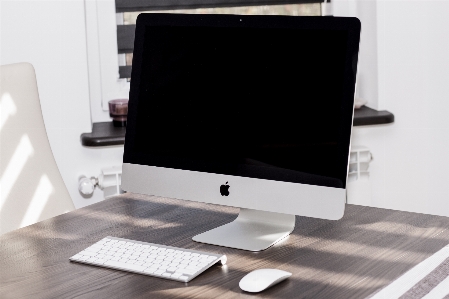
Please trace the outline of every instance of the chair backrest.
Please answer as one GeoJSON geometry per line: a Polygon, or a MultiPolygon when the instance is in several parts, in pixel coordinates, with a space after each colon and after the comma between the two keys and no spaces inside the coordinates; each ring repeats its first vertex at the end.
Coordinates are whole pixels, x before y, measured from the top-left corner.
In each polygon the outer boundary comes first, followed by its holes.
{"type": "Polygon", "coordinates": [[[27,62],[0,66],[0,234],[61,214],[74,209],[73,203],[63,181],[52,153],[46,132],[40,105],[35,72],[33,66],[27,62]]]}

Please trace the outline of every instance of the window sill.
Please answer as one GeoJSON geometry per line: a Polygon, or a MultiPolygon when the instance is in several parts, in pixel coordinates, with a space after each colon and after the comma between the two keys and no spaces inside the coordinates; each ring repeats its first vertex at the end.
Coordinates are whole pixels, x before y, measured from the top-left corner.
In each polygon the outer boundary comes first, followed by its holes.
{"type": "Polygon", "coordinates": [[[353,126],[360,126],[373,125],[393,123],[394,121],[394,115],[386,110],[378,111],[368,107],[363,106],[359,109],[355,109],[353,124],[353,126]]]}
{"type": "Polygon", "coordinates": [[[83,146],[97,147],[101,146],[122,145],[124,144],[125,140],[126,127],[114,127],[112,121],[106,122],[93,123],[92,132],[90,133],[85,133],[81,134],[81,142],[83,146]]]}
{"type": "MultiPolygon", "coordinates": [[[[81,142],[83,146],[97,147],[101,146],[124,145],[125,139],[126,127],[119,128],[113,126],[112,121],[106,122],[93,123],[92,133],[85,133],[81,134],[81,142]]],[[[386,110],[378,111],[365,106],[355,110],[353,125],[356,126],[361,126],[394,123],[394,115],[386,110]]]]}

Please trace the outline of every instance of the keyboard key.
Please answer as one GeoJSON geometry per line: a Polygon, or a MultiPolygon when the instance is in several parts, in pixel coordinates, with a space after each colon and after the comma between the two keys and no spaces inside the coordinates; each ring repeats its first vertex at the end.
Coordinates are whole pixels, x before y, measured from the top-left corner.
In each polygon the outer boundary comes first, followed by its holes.
{"type": "Polygon", "coordinates": [[[166,270],[157,270],[153,273],[159,275],[166,272],[164,271],[166,270]]]}
{"type": "Polygon", "coordinates": [[[176,278],[180,277],[182,274],[180,273],[173,273],[171,276],[171,277],[176,278]]]}
{"type": "Polygon", "coordinates": [[[183,275],[184,276],[179,276],[178,279],[185,281],[189,280],[188,279],[188,277],[183,275]]]}
{"type": "Polygon", "coordinates": [[[150,274],[155,272],[157,270],[154,268],[148,268],[144,270],[144,272],[149,273],[150,273],[150,274]]]}
{"type": "Polygon", "coordinates": [[[171,276],[171,273],[163,273],[162,276],[169,277],[171,276]]]}
{"type": "Polygon", "coordinates": [[[165,270],[168,272],[174,272],[178,269],[175,267],[170,267],[165,270]]]}
{"type": "Polygon", "coordinates": [[[102,251],[102,247],[98,246],[91,246],[87,248],[86,247],[85,251],[96,252],[100,251],[101,249],[102,251]]]}
{"type": "Polygon", "coordinates": [[[129,264],[116,261],[107,261],[103,264],[107,266],[108,266],[121,268],[129,270],[139,271],[143,271],[145,268],[145,267],[138,265],[129,264]]]}
{"type": "Polygon", "coordinates": [[[196,273],[198,271],[189,269],[183,269],[182,272],[184,274],[192,275],[196,273]]]}
{"type": "Polygon", "coordinates": [[[104,259],[98,259],[94,262],[97,264],[102,264],[107,261],[104,259]]]}
{"type": "Polygon", "coordinates": [[[82,254],[82,255],[91,257],[92,256],[96,256],[96,253],[95,252],[85,251],[85,250],[79,253],[82,254]]]}

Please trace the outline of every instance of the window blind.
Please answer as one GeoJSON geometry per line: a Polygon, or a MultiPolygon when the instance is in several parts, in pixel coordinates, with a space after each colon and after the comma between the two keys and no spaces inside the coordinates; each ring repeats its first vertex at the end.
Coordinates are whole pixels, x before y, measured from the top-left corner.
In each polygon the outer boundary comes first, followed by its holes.
{"type": "Polygon", "coordinates": [[[161,12],[184,13],[220,13],[243,14],[272,14],[295,15],[321,15],[321,9],[320,4],[327,0],[205,0],[116,0],[116,13],[123,15],[123,24],[117,25],[117,34],[118,54],[126,55],[126,65],[119,66],[119,74],[120,78],[130,78],[132,66],[131,63],[134,44],[135,20],[138,14],[142,12],[161,12]]]}

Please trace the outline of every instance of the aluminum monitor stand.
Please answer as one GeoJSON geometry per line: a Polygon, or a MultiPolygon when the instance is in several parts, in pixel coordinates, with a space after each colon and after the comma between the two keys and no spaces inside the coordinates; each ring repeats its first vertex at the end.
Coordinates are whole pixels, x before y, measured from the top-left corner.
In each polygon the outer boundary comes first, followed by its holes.
{"type": "Polygon", "coordinates": [[[261,211],[241,208],[238,217],[232,222],[195,236],[191,239],[198,242],[251,251],[260,251],[268,248],[289,235],[293,230],[295,226],[295,215],[284,214],[278,213],[261,211]]]}

